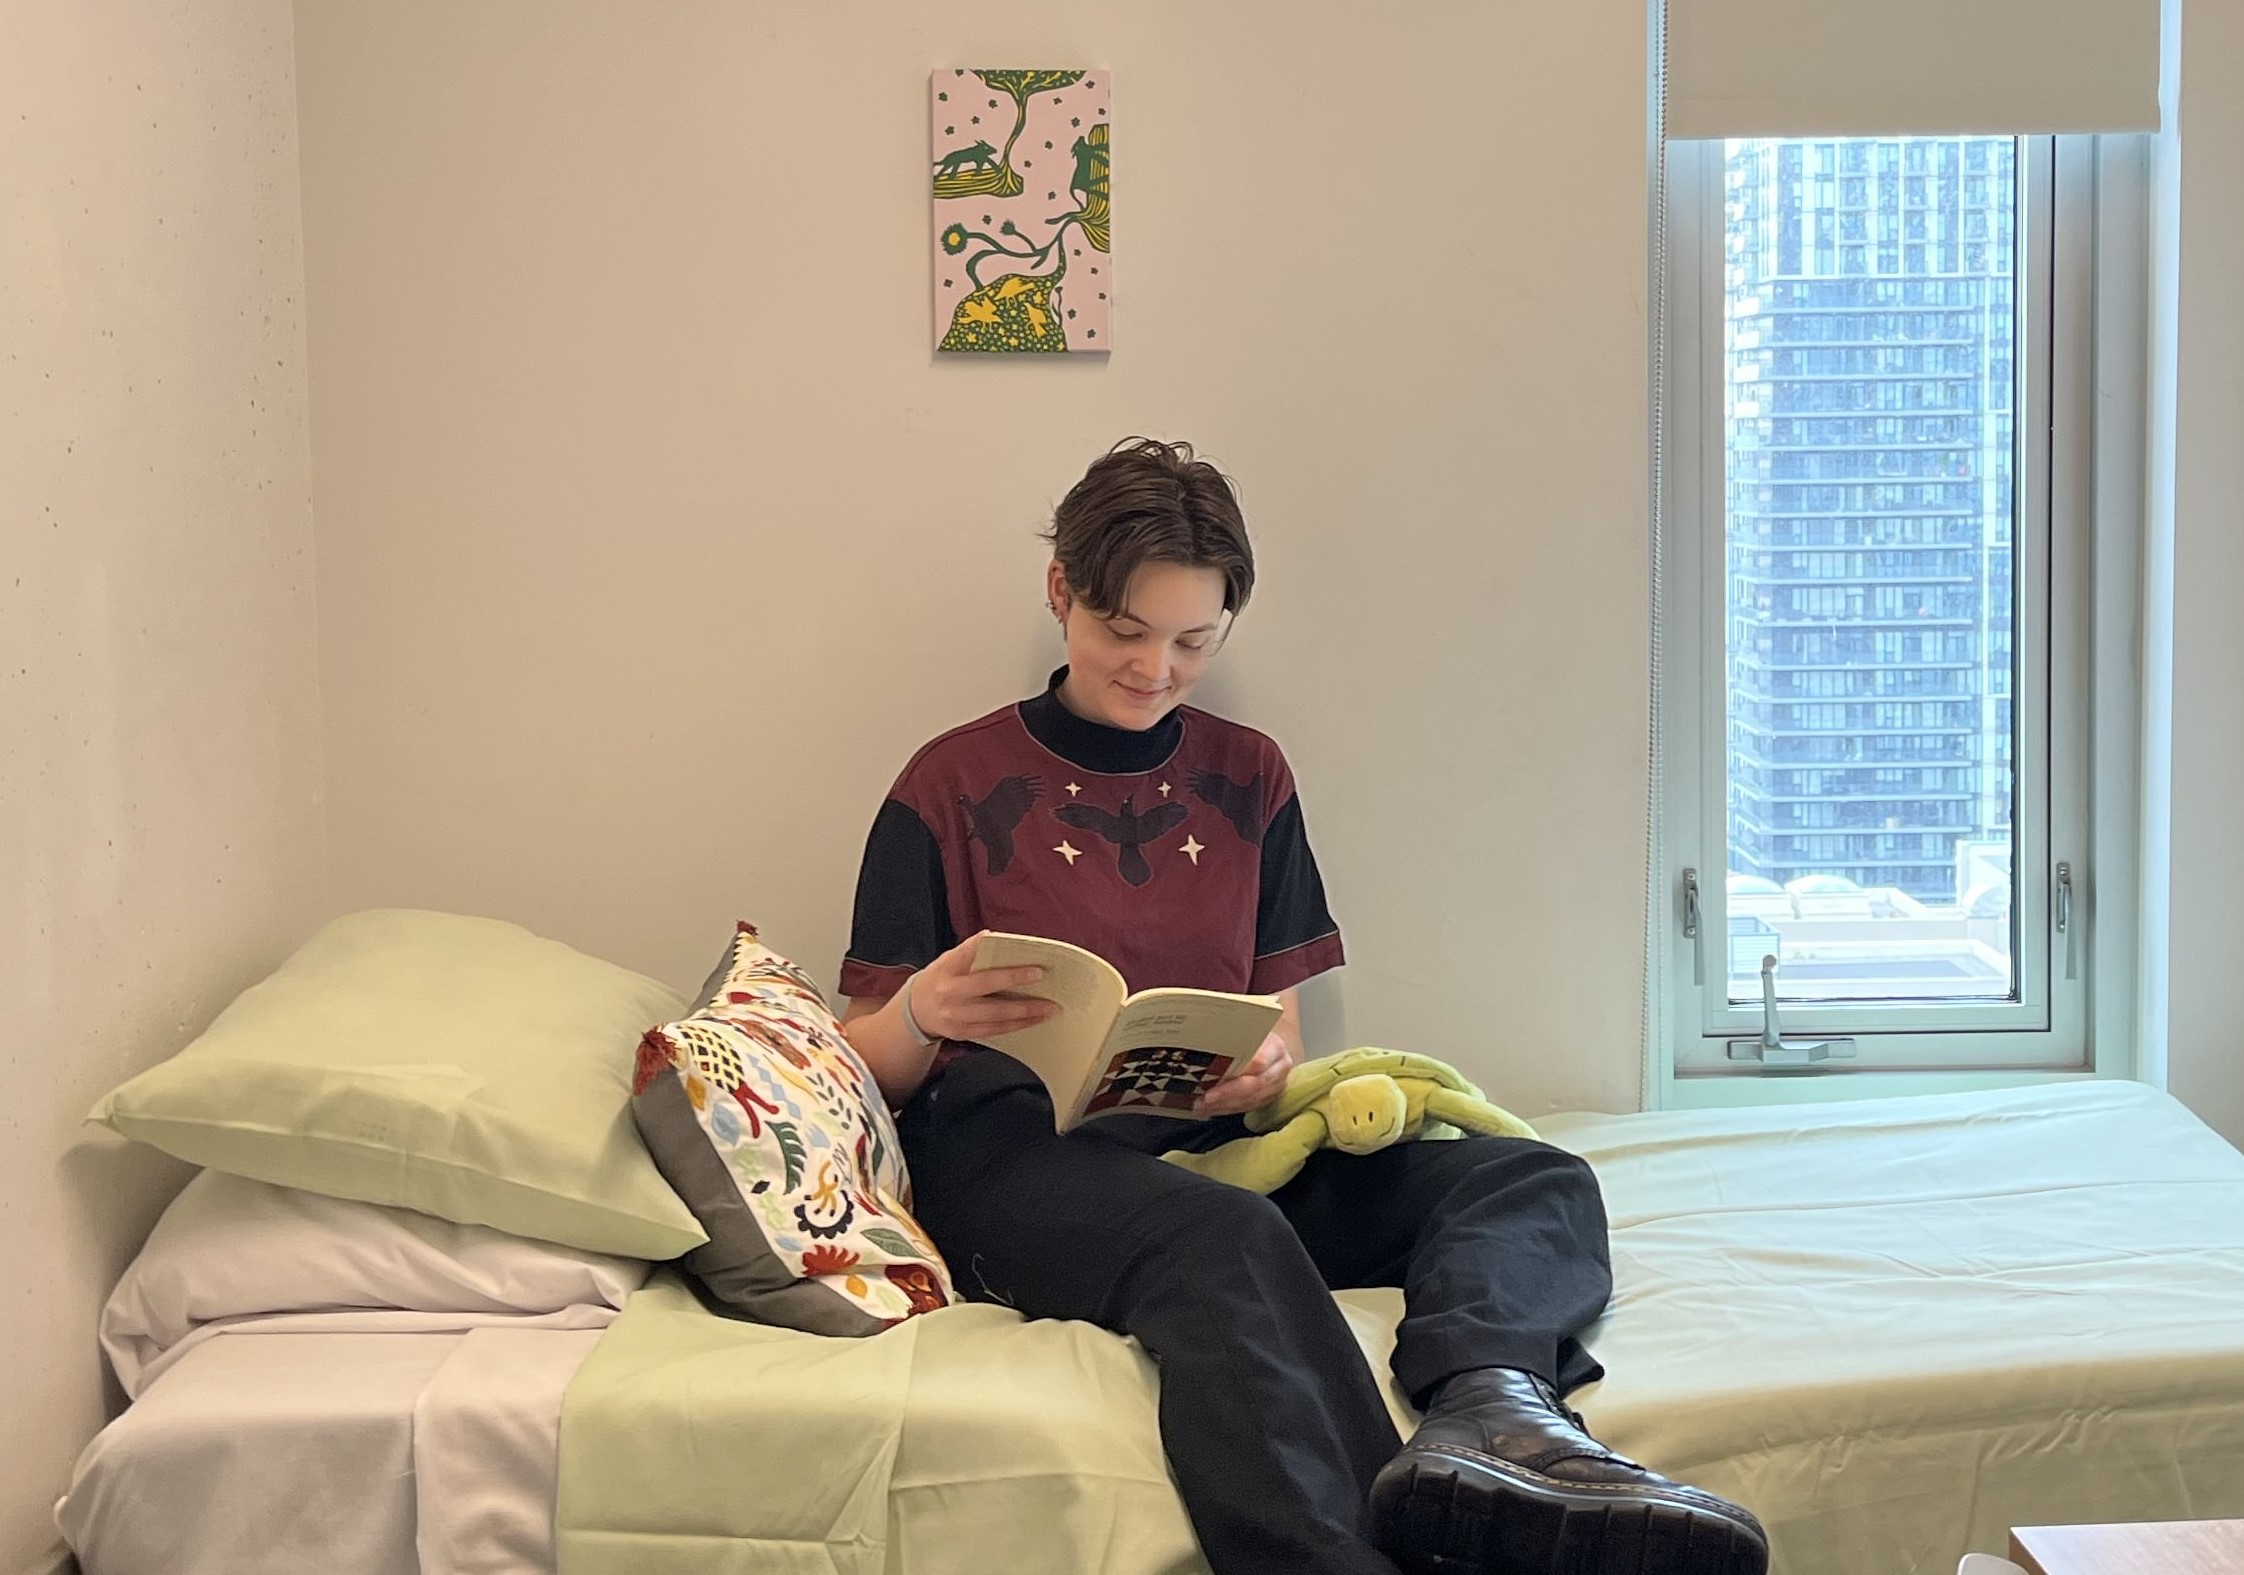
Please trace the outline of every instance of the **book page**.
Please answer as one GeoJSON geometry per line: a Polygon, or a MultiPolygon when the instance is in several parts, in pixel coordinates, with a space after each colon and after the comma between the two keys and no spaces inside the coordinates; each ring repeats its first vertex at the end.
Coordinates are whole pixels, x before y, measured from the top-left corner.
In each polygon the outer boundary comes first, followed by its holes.
{"type": "Polygon", "coordinates": [[[1044,978],[1017,994],[1055,1002],[1062,1010],[1043,1024],[986,1039],[985,1043],[1018,1059],[1038,1075],[1052,1093],[1056,1114],[1071,1109],[1127,992],[1122,976],[1105,960],[1082,948],[1046,938],[991,932],[975,951],[975,968],[1034,966],[1044,969],[1044,978]]]}
{"type": "Polygon", "coordinates": [[[1146,991],[1125,1003],[1101,1052],[1102,1062],[1066,1123],[1068,1127],[1107,1114],[1160,1114],[1194,1119],[1193,1100],[1252,1058],[1283,1013],[1278,1000],[1185,989],[1146,991]]]}

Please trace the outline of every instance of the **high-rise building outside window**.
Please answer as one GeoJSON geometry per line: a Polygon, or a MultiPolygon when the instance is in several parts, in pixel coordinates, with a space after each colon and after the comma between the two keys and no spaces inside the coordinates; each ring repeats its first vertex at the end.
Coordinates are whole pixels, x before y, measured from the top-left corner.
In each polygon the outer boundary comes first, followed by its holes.
{"type": "MultiPolygon", "coordinates": [[[[2009,998],[2014,986],[2008,919],[2015,749],[2011,712],[2017,386],[2017,142],[2005,137],[1930,139],[1734,140],[1725,145],[1722,253],[1725,549],[1730,587],[1724,660],[1730,704],[1727,883],[1732,917],[1760,918],[1810,897],[1825,913],[1858,901],[1865,916],[1906,916],[1925,937],[1976,941],[1787,969],[1795,994],[1888,996],[1899,986],[2009,998]],[[1933,242],[1901,248],[1828,247],[1832,233],[1933,242]],[[1838,183],[1832,172],[1867,166],[1874,174],[1838,183]],[[1905,762],[1913,776],[1896,781],[1880,771],[1905,762]],[[1935,704],[1871,703],[1900,694],[1935,704]]],[[[1731,993],[1758,1000],[1758,953],[1731,993]]]]}

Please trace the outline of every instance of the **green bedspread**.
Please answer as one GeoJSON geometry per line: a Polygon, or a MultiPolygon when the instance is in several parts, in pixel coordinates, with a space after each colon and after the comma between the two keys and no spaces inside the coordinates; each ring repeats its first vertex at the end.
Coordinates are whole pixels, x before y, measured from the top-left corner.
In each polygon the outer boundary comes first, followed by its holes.
{"type": "MultiPolygon", "coordinates": [[[[1158,1447],[1155,1367],[1137,1345],[1080,1322],[1029,1321],[1000,1306],[949,1307],[864,1340],[823,1337],[722,1319],[705,1311],[682,1283],[665,1274],[635,1296],[569,1386],[562,1420],[557,1534],[560,1575],[941,1575],[1017,1570],[1092,1575],[1182,1575],[1206,1571],[1158,1447]]],[[[1384,1372],[1399,1296],[1365,1291],[1340,1298],[1370,1355],[1384,1372]]]]}

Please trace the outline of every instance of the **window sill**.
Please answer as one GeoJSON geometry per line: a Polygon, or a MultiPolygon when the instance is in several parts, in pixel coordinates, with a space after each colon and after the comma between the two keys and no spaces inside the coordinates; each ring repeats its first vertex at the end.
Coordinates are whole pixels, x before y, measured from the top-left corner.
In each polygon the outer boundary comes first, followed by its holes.
{"type": "Polygon", "coordinates": [[[1668,1076],[1652,1089],[1654,1110],[1744,1108],[1784,1104],[1819,1103],[1992,1090],[2129,1076],[2123,1067],[2105,1071],[1857,1071],[1753,1074],[1680,1077],[1668,1076]]]}

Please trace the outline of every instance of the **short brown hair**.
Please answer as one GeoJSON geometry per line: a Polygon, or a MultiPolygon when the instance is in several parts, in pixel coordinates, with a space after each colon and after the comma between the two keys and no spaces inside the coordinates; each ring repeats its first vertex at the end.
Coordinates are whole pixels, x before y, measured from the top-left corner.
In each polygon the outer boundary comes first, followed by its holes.
{"type": "Polygon", "coordinates": [[[1196,457],[1190,444],[1130,437],[1096,460],[1058,505],[1047,539],[1074,596],[1096,613],[1120,614],[1131,578],[1143,564],[1159,562],[1219,570],[1225,581],[1224,608],[1236,615],[1250,598],[1255,575],[1252,551],[1233,484],[1212,464],[1196,457]]]}

